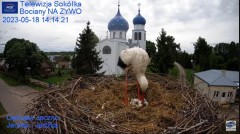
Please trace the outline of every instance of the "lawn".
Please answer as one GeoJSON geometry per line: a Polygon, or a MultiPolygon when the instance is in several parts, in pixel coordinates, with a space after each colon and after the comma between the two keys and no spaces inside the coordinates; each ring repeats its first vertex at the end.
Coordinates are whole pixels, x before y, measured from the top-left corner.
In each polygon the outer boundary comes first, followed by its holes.
{"type": "Polygon", "coordinates": [[[4,108],[2,104],[0,102],[0,115],[2,115],[7,114],[7,113],[4,108]]]}
{"type": "MultiPolygon", "coordinates": [[[[6,120],[6,118],[0,118],[0,134],[13,134],[11,133],[17,134],[21,134],[20,130],[14,129],[15,128],[9,129],[7,129],[6,126],[7,126],[9,122],[10,121],[6,120]]],[[[8,113],[6,111],[0,102],[0,116],[8,113]]],[[[13,123],[11,120],[10,123],[13,123]]]]}
{"type": "MultiPolygon", "coordinates": [[[[169,70],[169,75],[174,76],[172,77],[178,78],[180,74],[180,72],[176,65],[175,64],[173,68],[169,70]]],[[[150,73],[154,73],[150,70],[149,66],[146,71],[146,72],[150,73]]]]}
{"type": "Polygon", "coordinates": [[[178,78],[180,74],[180,72],[177,66],[175,64],[174,66],[171,70],[170,68],[169,75],[170,75],[176,78],[178,78]]]}
{"type": "Polygon", "coordinates": [[[70,72],[70,70],[63,70],[62,72],[62,76],[52,76],[48,78],[44,79],[41,79],[41,81],[53,84],[57,85],[61,85],[67,80],[69,80],[67,79],[71,77],[70,72]]]}
{"type": "Polygon", "coordinates": [[[191,69],[185,69],[186,74],[186,78],[189,83],[192,84],[193,84],[193,70],[191,69]]]}
{"type": "MultiPolygon", "coordinates": [[[[53,76],[46,78],[42,78],[38,79],[41,80],[41,81],[57,85],[62,85],[67,79],[71,77],[70,75],[70,71],[72,70],[69,70],[65,69],[67,70],[62,70],[62,76],[53,76]]],[[[15,86],[26,85],[33,88],[37,90],[42,90],[45,89],[41,87],[33,84],[27,83],[22,83],[9,76],[4,74],[5,73],[0,73],[0,79],[4,80],[9,86],[15,86]]]]}
{"type": "Polygon", "coordinates": [[[13,86],[17,86],[22,85],[22,83],[18,81],[13,78],[2,73],[0,73],[0,78],[5,81],[8,85],[13,86]]]}

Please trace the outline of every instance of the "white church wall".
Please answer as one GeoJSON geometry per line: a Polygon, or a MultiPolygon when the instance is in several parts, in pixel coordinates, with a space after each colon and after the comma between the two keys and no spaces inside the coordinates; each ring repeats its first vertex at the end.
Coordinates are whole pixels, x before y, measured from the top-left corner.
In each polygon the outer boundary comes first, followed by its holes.
{"type": "Polygon", "coordinates": [[[102,61],[104,61],[102,65],[102,69],[98,71],[100,72],[104,72],[105,70],[105,75],[109,75],[114,74],[115,70],[116,72],[114,63],[115,59],[113,55],[112,57],[112,55],[117,52],[116,51],[115,49],[117,49],[113,46],[117,46],[117,43],[113,41],[109,40],[103,40],[105,41],[100,41],[102,42],[98,43],[98,46],[100,51],[99,56],[100,56],[102,61]],[[109,46],[111,49],[111,53],[109,54],[103,54],[103,49],[105,46],[109,46]]]}
{"type": "Polygon", "coordinates": [[[134,25],[134,30],[140,30],[145,29],[145,25],[134,25]]]}
{"type": "MultiPolygon", "coordinates": [[[[117,60],[116,58],[117,62],[121,51],[126,49],[130,47],[122,43],[118,43],[118,53],[116,54],[117,60]]],[[[116,70],[117,74],[123,74],[124,71],[118,66],[116,66],[116,70]]]]}
{"type": "Polygon", "coordinates": [[[132,30],[132,43],[136,43],[140,45],[140,47],[144,49],[145,51],[146,49],[146,31],[144,30],[134,30],[136,29],[132,30]],[[137,40],[135,40],[135,32],[137,32],[137,36],[137,40]],[[141,34],[141,40],[138,39],[139,37],[139,31],[141,34]]]}
{"type": "Polygon", "coordinates": [[[98,71],[101,72],[105,71],[105,75],[109,75],[115,72],[115,66],[113,66],[114,58],[112,55],[114,52],[115,54],[116,49],[115,51],[113,46],[116,45],[117,45],[114,41],[106,40],[103,41],[99,43],[98,42],[98,46],[100,50],[99,56],[100,56],[102,61],[104,61],[102,65],[102,69],[98,71]],[[104,46],[109,46],[111,49],[111,53],[109,54],[103,54],[103,50],[102,52],[104,46]]]}
{"type": "Polygon", "coordinates": [[[117,65],[118,60],[120,52],[123,50],[128,48],[128,46],[123,43],[118,42],[114,40],[108,39],[104,39],[106,40],[100,41],[97,45],[97,51],[100,51],[99,56],[101,57],[102,61],[104,61],[102,65],[102,70],[101,68],[98,72],[100,73],[105,71],[105,75],[120,74],[124,73],[123,72],[123,70],[119,67],[117,65]],[[111,49],[111,54],[103,54],[103,50],[104,46],[109,46],[111,49]]]}
{"type": "Polygon", "coordinates": [[[126,31],[110,31],[110,37],[111,39],[115,39],[126,40],[126,31]]]}

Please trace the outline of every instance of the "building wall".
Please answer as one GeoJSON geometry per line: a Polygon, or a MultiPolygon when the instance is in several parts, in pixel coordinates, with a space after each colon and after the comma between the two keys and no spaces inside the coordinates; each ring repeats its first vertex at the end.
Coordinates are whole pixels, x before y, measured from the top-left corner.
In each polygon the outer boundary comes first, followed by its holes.
{"type": "Polygon", "coordinates": [[[136,28],[133,30],[132,31],[132,43],[136,43],[140,45],[140,47],[144,49],[145,51],[146,49],[146,31],[144,29],[144,25],[137,25],[133,26],[136,28]],[[141,40],[139,40],[139,32],[141,35],[141,40]],[[136,35],[135,35],[137,32],[137,40],[135,37],[136,35]]]}
{"type": "Polygon", "coordinates": [[[67,62],[58,62],[56,67],[58,68],[65,69],[69,69],[71,65],[70,62],[66,61],[67,62]]]}
{"type": "Polygon", "coordinates": [[[199,92],[208,96],[209,87],[208,84],[199,78],[195,76],[194,77],[194,82],[195,90],[196,88],[199,92]]]}
{"type": "Polygon", "coordinates": [[[234,87],[229,87],[223,86],[225,87],[221,86],[222,87],[218,86],[211,86],[210,89],[211,90],[211,94],[210,98],[214,99],[213,100],[213,101],[217,101],[221,103],[226,102],[234,103],[235,101],[236,93],[237,89],[234,87]],[[218,96],[215,96],[214,98],[214,91],[218,91],[219,92],[218,96]],[[232,92],[232,96],[228,96],[230,95],[230,92],[232,92]],[[223,95],[225,92],[225,97],[223,97],[223,95]]]}
{"type": "Polygon", "coordinates": [[[123,50],[128,48],[128,46],[123,43],[120,43],[114,40],[109,39],[101,41],[97,45],[96,50],[100,52],[99,55],[101,57],[102,61],[104,61],[102,65],[102,69],[99,70],[98,73],[104,72],[105,70],[105,75],[120,74],[124,73],[123,72],[122,69],[120,69],[117,65],[118,60],[120,52],[123,50]],[[111,49],[111,54],[103,54],[103,50],[102,52],[104,46],[109,46],[111,49]]]}
{"type": "Polygon", "coordinates": [[[219,86],[208,86],[208,84],[199,78],[195,76],[194,79],[194,83],[195,89],[196,89],[201,93],[205,95],[212,100],[216,102],[223,103],[223,102],[227,102],[234,103],[236,95],[237,88],[235,87],[219,86]],[[229,93],[232,92],[232,97],[229,96],[229,93]],[[222,96],[225,92],[225,97],[222,97],[222,96]],[[215,95],[214,93],[215,91],[215,95]]]}
{"type": "MultiPolygon", "coordinates": [[[[118,52],[116,54],[117,59],[116,59],[118,63],[118,59],[121,51],[125,49],[129,48],[129,47],[122,43],[118,43],[118,52]]],[[[116,64],[116,74],[122,74],[123,72],[123,71],[119,66],[118,67],[116,62],[116,64]]]]}
{"type": "Polygon", "coordinates": [[[110,31],[110,38],[113,39],[117,39],[126,40],[126,31],[110,31]]]}
{"type": "Polygon", "coordinates": [[[134,30],[140,30],[145,29],[145,25],[134,25],[134,30]]]}

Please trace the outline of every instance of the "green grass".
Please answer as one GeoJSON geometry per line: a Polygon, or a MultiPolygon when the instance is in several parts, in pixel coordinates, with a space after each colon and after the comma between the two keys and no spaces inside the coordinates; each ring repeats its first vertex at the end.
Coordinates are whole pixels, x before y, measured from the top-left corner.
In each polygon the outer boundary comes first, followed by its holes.
{"type": "Polygon", "coordinates": [[[169,75],[170,75],[174,77],[178,78],[180,74],[180,72],[176,65],[174,65],[174,66],[171,70],[170,68],[169,75]]]}
{"type": "Polygon", "coordinates": [[[7,114],[7,113],[4,108],[2,104],[0,102],[0,115],[7,114]]]}
{"type": "MultiPolygon", "coordinates": [[[[62,76],[53,76],[46,78],[39,78],[40,81],[41,79],[41,81],[57,85],[62,85],[67,79],[71,77],[70,75],[70,71],[72,70],[62,70],[62,76]]],[[[44,88],[33,84],[27,83],[22,83],[18,81],[13,78],[2,73],[0,73],[0,78],[6,82],[9,86],[16,86],[25,85],[30,87],[34,89],[39,91],[44,89],[44,88]]]]}
{"type": "MultiPolygon", "coordinates": [[[[13,134],[11,133],[17,134],[21,134],[20,130],[18,130],[14,128],[10,129],[6,128],[6,126],[7,126],[9,122],[12,123],[14,122],[10,121],[9,121],[5,118],[0,118],[0,134],[13,134]]],[[[6,111],[0,102],[0,115],[8,114],[7,113],[6,111]]]]}
{"type": "Polygon", "coordinates": [[[62,76],[52,76],[48,78],[44,79],[41,79],[41,81],[53,84],[58,85],[62,85],[66,80],[67,82],[67,79],[71,77],[70,74],[70,70],[63,70],[62,72],[62,76]]]}
{"type": "Polygon", "coordinates": [[[38,91],[41,91],[45,89],[45,88],[42,87],[34,84],[28,83],[30,84],[26,85],[38,91]]]}
{"type": "Polygon", "coordinates": [[[191,69],[185,69],[186,75],[186,77],[187,81],[191,84],[193,84],[193,81],[194,77],[193,79],[194,74],[193,76],[193,70],[191,69]]]}
{"type": "Polygon", "coordinates": [[[0,78],[5,81],[8,85],[13,86],[17,86],[22,85],[22,83],[18,81],[11,77],[4,74],[0,73],[0,78]]]}

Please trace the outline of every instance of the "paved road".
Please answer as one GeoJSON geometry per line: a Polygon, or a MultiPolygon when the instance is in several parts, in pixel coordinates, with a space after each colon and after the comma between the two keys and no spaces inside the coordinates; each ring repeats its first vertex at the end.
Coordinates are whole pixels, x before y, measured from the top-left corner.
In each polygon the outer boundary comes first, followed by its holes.
{"type": "Polygon", "coordinates": [[[178,68],[180,72],[180,79],[183,87],[187,86],[186,85],[186,74],[184,69],[179,63],[175,62],[174,63],[178,68]]]}
{"type": "Polygon", "coordinates": [[[29,87],[25,86],[17,86],[13,87],[8,85],[1,79],[0,80],[0,101],[5,109],[8,113],[9,114],[13,115],[17,115],[22,116],[26,111],[26,103],[32,101],[33,98],[36,98],[37,94],[36,95],[37,91],[29,87]],[[29,94],[31,94],[30,95],[26,95],[29,94]],[[32,94],[29,93],[34,93],[32,94]]]}

